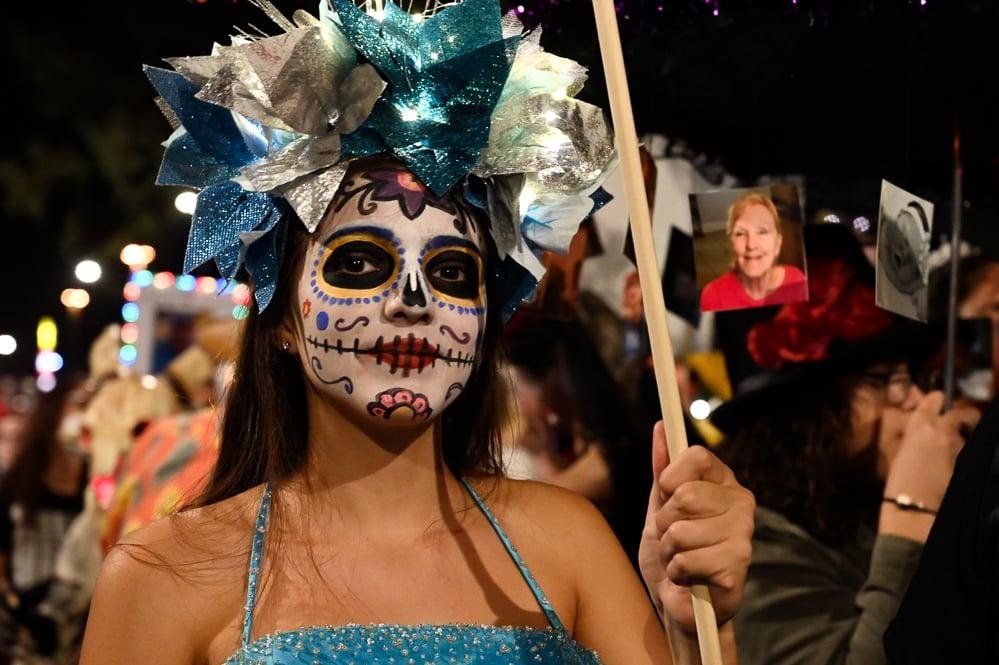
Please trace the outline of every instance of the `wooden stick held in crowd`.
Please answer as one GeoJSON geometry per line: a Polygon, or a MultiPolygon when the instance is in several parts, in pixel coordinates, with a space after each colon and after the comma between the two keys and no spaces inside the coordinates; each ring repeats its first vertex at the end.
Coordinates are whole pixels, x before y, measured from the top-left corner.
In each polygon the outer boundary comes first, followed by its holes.
{"type": "MultiPolygon", "coordinates": [[[[641,168],[638,143],[613,0],[593,0],[594,11],[620,161],[623,173],[632,234],[661,407],[665,423],[670,459],[676,459],[688,446],[672,347],[667,328],[665,301],[654,248],[651,220],[641,168]]],[[[706,585],[693,585],[692,590],[693,602],[701,660],[704,665],[721,665],[722,661],[716,618],[706,585]]]]}

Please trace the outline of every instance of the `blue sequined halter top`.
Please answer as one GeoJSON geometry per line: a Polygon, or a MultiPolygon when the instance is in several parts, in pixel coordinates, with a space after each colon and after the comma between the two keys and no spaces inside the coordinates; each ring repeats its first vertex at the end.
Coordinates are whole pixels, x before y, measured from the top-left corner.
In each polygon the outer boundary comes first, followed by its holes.
{"type": "Polygon", "coordinates": [[[522,575],[549,621],[549,628],[456,624],[431,625],[361,624],[313,626],[277,632],[251,640],[253,618],[271,500],[271,489],[266,486],[262,497],[252,541],[241,646],[224,665],[405,665],[409,664],[516,665],[600,665],[598,655],[574,641],[564,627],[550,602],[493,514],[467,481],[461,477],[461,482],[490,523],[522,575]]]}

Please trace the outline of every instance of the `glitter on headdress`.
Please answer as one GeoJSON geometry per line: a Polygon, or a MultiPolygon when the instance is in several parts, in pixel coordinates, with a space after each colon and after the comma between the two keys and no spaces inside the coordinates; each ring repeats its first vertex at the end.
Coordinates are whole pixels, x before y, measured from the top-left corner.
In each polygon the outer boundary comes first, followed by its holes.
{"type": "Polygon", "coordinates": [[[186,272],[213,258],[224,276],[231,277],[244,265],[253,277],[258,306],[263,310],[272,295],[284,239],[284,216],[290,206],[311,232],[320,224],[352,158],[391,153],[439,196],[463,182],[465,197],[489,212],[493,239],[502,262],[499,269],[516,275],[514,301],[502,311],[511,311],[545,273],[539,258],[543,250],[565,252],[580,222],[607,198],[599,188],[615,161],[612,136],[600,109],[574,99],[586,77],[584,67],[545,52],[539,45],[540,30],[528,34],[514,14],[501,16],[498,0],[467,0],[414,16],[389,1],[365,12],[347,0],[321,1],[318,19],[300,10],[289,21],[268,0],[253,0],[284,32],[272,37],[237,36],[229,47],[216,45],[209,56],[168,59],[174,70],[145,69],[176,129],[168,140],[158,182],[200,188],[185,264],[186,272]]]}

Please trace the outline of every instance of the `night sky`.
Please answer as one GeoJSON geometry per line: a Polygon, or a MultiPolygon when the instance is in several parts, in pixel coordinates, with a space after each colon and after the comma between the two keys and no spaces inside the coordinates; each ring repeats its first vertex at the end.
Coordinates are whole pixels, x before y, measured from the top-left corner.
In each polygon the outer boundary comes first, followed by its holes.
{"type": "MultiPolygon", "coordinates": [[[[749,183],[762,175],[804,174],[810,213],[824,206],[876,219],[881,177],[937,202],[936,228],[945,232],[949,224],[954,126],[959,118],[965,171],[965,222],[967,237],[999,253],[999,98],[998,3],[890,0],[872,2],[764,0],[619,0],[627,61],[639,132],[656,131],[684,141],[690,150],[749,183]]],[[[213,40],[224,41],[235,25],[274,30],[266,17],[245,1],[144,0],[140,3],[61,3],[57,6],[20,3],[5,12],[0,38],[8,86],[3,95],[4,139],[0,162],[0,213],[7,238],[0,242],[0,333],[14,334],[20,346],[15,356],[0,357],[0,373],[27,374],[32,371],[35,324],[41,315],[54,315],[61,328],[60,348],[70,369],[84,369],[88,344],[104,324],[118,320],[127,269],[117,260],[121,247],[128,242],[151,243],[159,253],[151,269],[179,272],[189,221],[172,207],[177,190],[152,185],[169,127],[152,102],[154,94],[141,72],[142,64],[160,65],[163,56],[207,54],[213,40]],[[69,319],[58,298],[62,289],[77,285],[72,268],[82,258],[96,258],[106,270],[102,281],[88,288],[94,300],[79,317],[69,319]]],[[[504,9],[523,4],[528,22],[544,21],[544,47],[590,66],[592,79],[583,97],[607,108],[591,10],[586,0],[502,1],[504,9]]],[[[287,14],[300,7],[315,12],[315,2],[275,2],[287,14]]]]}

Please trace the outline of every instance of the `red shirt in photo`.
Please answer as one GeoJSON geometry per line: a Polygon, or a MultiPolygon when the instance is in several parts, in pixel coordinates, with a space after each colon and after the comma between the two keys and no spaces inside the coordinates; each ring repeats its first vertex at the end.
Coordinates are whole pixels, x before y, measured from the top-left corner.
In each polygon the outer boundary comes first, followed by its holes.
{"type": "Polygon", "coordinates": [[[718,311],[776,305],[807,300],[808,296],[806,276],[799,268],[789,265],[783,265],[784,277],[779,287],[762,299],[754,299],[745,292],[739,279],[734,271],[729,271],[707,284],[701,293],[701,311],[718,311]]]}

